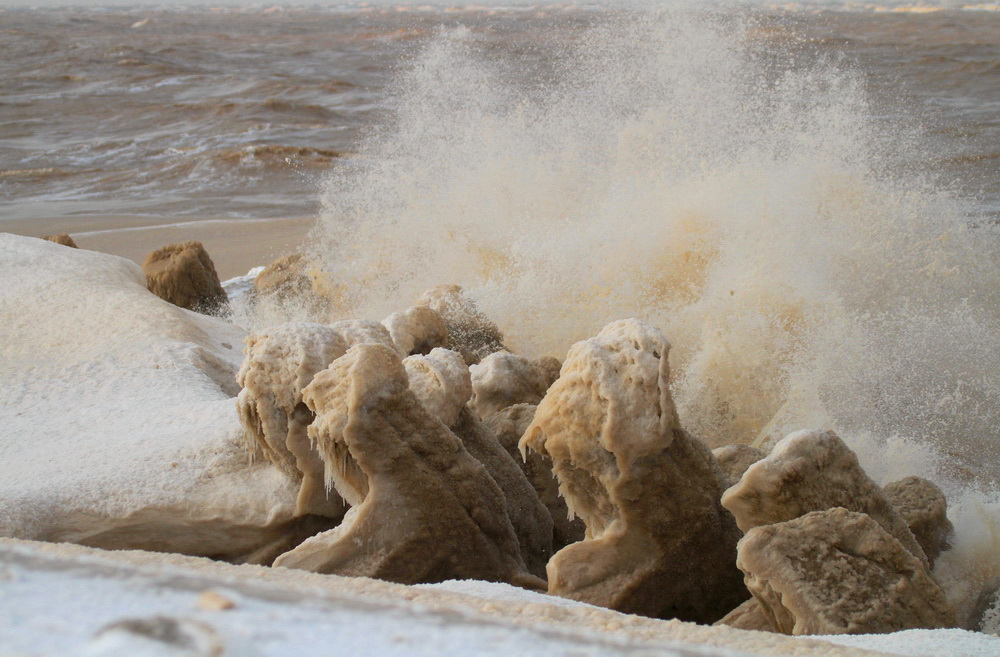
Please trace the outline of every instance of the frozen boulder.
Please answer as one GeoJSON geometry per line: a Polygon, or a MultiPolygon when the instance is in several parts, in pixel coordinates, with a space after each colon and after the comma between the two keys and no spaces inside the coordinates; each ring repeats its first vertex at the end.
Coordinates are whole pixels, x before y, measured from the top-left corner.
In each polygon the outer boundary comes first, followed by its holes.
{"type": "Polygon", "coordinates": [[[145,275],[147,288],[155,295],[180,307],[196,311],[213,312],[226,303],[227,297],[223,289],[211,258],[200,242],[193,241],[167,245],[149,254],[141,266],[145,275]]]}
{"type": "Polygon", "coordinates": [[[428,307],[438,313],[444,321],[449,339],[447,347],[461,353],[468,364],[473,365],[489,354],[504,350],[503,336],[499,328],[479,310],[474,301],[465,294],[459,285],[440,285],[425,291],[417,301],[415,305],[428,307]]]}
{"type": "Polygon", "coordinates": [[[467,451],[485,466],[487,471],[503,492],[505,499],[505,507],[517,537],[522,557],[529,571],[538,577],[545,578],[546,565],[553,554],[553,520],[548,509],[541,501],[533,486],[512,456],[505,450],[496,437],[470,408],[464,406],[459,415],[458,420],[452,430],[462,441],[467,451]]]}
{"type": "Polygon", "coordinates": [[[78,246],[70,235],[66,233],[59,233],[61,234],[56,234],[44,236],[41,239],[72,248],[78,248],[78,246]]]}
{"type": "Polygon", "coordinates": [[[523,403],[537,405],[541,400],[550,386],[558,376],[558,369],[554,378],[548,363],[539,364],[525,357],[500,350],[487,356],[478,363],[470,367],[473,391],[473,396],[470,404],[482,419],[507,407],[523,403]]]}
{"type": "Polygon", "coordinates": [[[277,259],[263,269],[254,279],[254,287],[255,293],[262,296],[271,295],[281,296],[305,294],[311,290],[312,286],[310,278],[306,271],[308,262],[301,253],[291,253],[277,259]]]}
{"type": "Polygon", "coordinates": [[[315,375],[347,351],[347,343],[335,329],[325,325],[308,323],[289,323],[254,334],[246,339],[245,356],[237,377],[241,390],[237,399],[237,409],[243,426],[246,445],[252,458],[263,458],[277,466],[299,484],[297,511],[298,515],[314,514],[337,518],[342,517],[347,508],[338,496],[325,490],[323,462],[307,434],[307,428],[316,417],[303,402],[302,392],[315,375]]]}
{"type": "Polygon", "coordinates": [[[327,479],[352,506],[341,525],[311,538],[276,560],[274,565],[326,573],[371,577],[403,583],[437,582],[449,579],[476,579],[540,586],[540,582],[526,572],[512,525],[506,513],[504,496],[483,465],[467,452],[460,439],[427,412],[409,388],[407,374],[395,349],[378,344],[359,344],[314,378],[303,394],[305,402],[318,416],[308,431],[324,459],[327,479]]]}
{"type": "Polygon", "coordinates": [[[668,343],[659,331],[635,319],[612,322],[594,338],[573,344],[563,365],[561,375],[545,395],[520,445],[550,457],[568,508],[586,523],[586,538],[559,551],[547,566],[550,593],[630,613],[708,623],[716,621],[749,597],[734,563],[738,531],[731,516],[721,507],[722,474],[708,448],[682,431],[669,390],[668,343]]]}
{"type": "Polygon", "coordinates": [[[767,451],[748,445],[734,444],[716,448],[712,450],[726,478],[726,488],[730,487],[739,482],[746,470],[753,464],[767,456],[767,451]]]}
{"type": "Polygon", "coordinates": [[[537,452],[531,451],[522,456],[519,450],[518,443],[532,421],[537,406],[526,404],[518,404],[504,409],[488,417],[483,421],[486,426],[521,469],[533,487],[539,499],[548,510],[553,522],[552,547],[556,551],[569,544],[582,540],[585,532],[585,526],[580,518],[571,516],[565,501],[559,492],[558,482],[553,473],[551,459],[537,452]]]}
{"type": "Polygon", "coordinates": [[[869,515],[927,567],[928,562],[924,552],[902,518],[879,488],[862,469],[856,456],[835,433],[828,431],[801,431],[789,435],[777,444],[768,456],[750,466],[737,484],[728,489],[722,497],[722,503],[734,516],[740,529],[746,532],[755,527],[790,520],[810,512],[839,507],[869,515]]]}
{"type": "Polygon", "coordinates": [[[932,568],[940,553],[948,548],[954,528],[947,516],[947,500],[940,488],[931,481],[915,476],[911,476],[887,485],[882,489],[886,497],[903,519],[926,555],[932,568]]]}
{"type": "Polygon", "coordinates": [[[371,320],[340,320],[331,325],[345,340],[348,348],[360,344],[381,344],[389,347],[395,351],[399,352],[387,329],[381,323],[371,320]]]}
{"type": "Polygon", "coordinates": [[[945,628],[955,626],[954,611],[919,559],[868,515],[837,508],[808,513],[793,520],[760,526],[750,530],[739,544],[738,566],[745,572],[747,586],[777,631],[787,634],[873,634],[920,628],[945,628]]]}
{"type": "Polygon", "coordinates": [[[449,428],[455,425],[472,392],[469,370],[460,354],[454,351],[436,347],[429,354],[408,356],[402,361],[408,377],[410,388],[432,416],[438,419],[449,428]]]}
{"type": "Polygon", "coordinates": [[[179,553],[235,561],[266,561],[269,547],[284,540],[302,522],[294,514],[297,486],[268,462],[248,465],[234,398],[239,391],[235,377],[242,358],[243,330],[217,319],[183,310],[148,293],[141,269],[128,260],[92,251],[67,248],[35,238],[0,235],[0,267],[5,277],[0,299],[0,463],[8,464],[0,478],[0,536],[80,544],[110,549],[138,549],[179,553]]]}
{"type": "Polygon", "coordinates": [[[713,625],[720,626],[724,625],[738,629],[760,631],[774,632],[775,630],[768,615],[764,610],[760,602],[754,597],[744,602],[713,625]]]}
{"type": "Polygon", "coordinates": [[[426,306],[414,306],[405,311],[394,313],[385,318],[382,323],[389,332],[393,341],[403,355],[413,355],[426,354],[437,347],[446,347],[448,343],[448,332],[444,320],[439,313],[426,306]]]}

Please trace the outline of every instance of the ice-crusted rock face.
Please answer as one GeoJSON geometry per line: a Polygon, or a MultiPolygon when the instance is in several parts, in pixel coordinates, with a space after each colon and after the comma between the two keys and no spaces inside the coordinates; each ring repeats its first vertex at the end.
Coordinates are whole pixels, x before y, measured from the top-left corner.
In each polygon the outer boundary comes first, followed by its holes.
{"type": "Polygon", "coordinates": [[[200,242],[193,241],[167,245],[149,254],[143,263],[142,268],[146,278],[147,288],[154,294],[167,301],[186,309],[212,312],[227,302],[227,298],[211,258],[200,242]]]}
{"type": "Polygon", "coordinates": [[[276,560],[275,565],[326,573],[379,578],[402,583],[436,582],[451,579],[478,579],[540,586],[540,581],[526,573],[515,534],[506,512],[504,496],[483,465],[467,452],[459,438],[428,413],[410,389],[407,374],[395,349],[379,344],[358,344],[313,379],[302,397],[318,417],[308,430],[325,463],[327,479],[352,506],[340,527],[314,536],[276,560]]]}
{"type": "Polygon", "coordinates": [[[307,428],[316,417],[303,402],[302,393],[315,375],[347,351],[347,343],[336,330],[328,326],[310,323],[289,323],[251,335],[246,339],[245,356],[237,377],[241,390],[237,399],[237,409],[243,427],[247,449],[253,458],[264,458],[301,483],[297,503],[297,513],[341,517],[346,510],[341,499],[325,490],[322,461],[307,434],[307,428]]]}
{"type": "Polygon", "coordinates": [[[931,568],[941,552],[948,548],[954,528],[947,516],[947,499],[939,487],[929,480],[914,476],[910,476],[887,485],[882,489],[886,497],[903,519],[926,555],[931,568]]]}
{"type": "Polygon", "coordinates": [[[551,459],[537,452],[531,451],[522,456],[519,450],[518,443],[533,419],[536,406],[528,404],[517,404],[491,415],[483,421],[486,426],[521,469],[533,487],[539,499],[548,510],[553,522],[553,551],[584,539],[585,526],[580,518],[571,517],[565,500],[559,493],[558,482],[553,473],[551,459]]]}
{"type": "Polygon", "coordinates": [[[348,348],[360,344],[381,344],[389,347],[395,351],[399,352],[388,330],[381,323],[371,320],[343,320],[335,322],[331,325],[344,339],[348,348]]]}
{"type": "Polygon", "coordinates": [[[791,434],[778,443],[767,457],[750,466],[737,484],[728,489],[722,497],[722,504],[733,514],[740,529],[746,532],[755,527],[790,520],[810,512],[839,507],[869,515],[927,566],[927,557],[904,521],[880,489],[862,469],[854,452],[832,431],[799,431],[791,434]]]}
{"type": "Polygon", "coordinates": [[[0,258],[7,282],[0,291],[0,371],[0,463],[8,464],[0,478],[0,536],[82,544],[114,550],[133,549],[179,553],[232,561],[264,563],[308,520],[294,518],[298,485],[268,463],[248,464],[235,402],[244,331],[219,319],[186,311],[149,293],[142,271],[132,261],[92,251],[68,248],[34,238],[0,235],[0,258]]]}
{"type": "Polygon", "coordinates": [[[753,464],[767,456],[767,451],[748,445],[733,444],[716,448],[712,450],[726,478],[726,486],[730,487],[739,482],[746,470],[753,464]]]}
{"type": "Polygon", "coordinates": [[[735,546],[739,534],[731,516],[721,507],[722,475],[709,449],[682,431],[669,391],[668,343],[659,331],[635,319],[611,323],[596,337],[572,346],[557,380],[542,400],[520,446],[549,456],[567,504],[586,524],[586,539],[560,550],[548,564],[549,592],[630,613],[712,623],[748,597],[735,564],[735,546]]]}
{"type": "Polygon", "coordinates": [[[507,407],[522,403],[538,405],[550,386],[558,376],[558,367],[553,377],[550,360],[540,364],[525,357],[507,352],[496,352],[485,357],[477,364],[470,367],[473,390],[473,396],[470,404],[481,418],[485,418],[507,407]]]}
{"type": "Polygon", "coordinates": [[[425,291],[416,302],[416,306],[426,306],[438,313],[445,323],[448,335],[448,348],[460,352],[469,365],[475,364],[489,354],[504,350],[503,335],[499,328],[479,310],[474,301],[463,293],[462,288],[457,285],[440,285],[425,291]]]}
{"type": "Polygon", "coordinates": [[[954,627],[954,612],[939,587],[928,574],[923,563],[868,515],[837,508],[808,513],[796,519],[752,528],[739,543],[738,565],[746,574],[747,585],[776,630],[788,634],[854,634],[883,633],[908,629],[954,627]]]}
{"type": "Polygon", "coordinates": [[[760,631],[774,632],[775,630],[770,618],[759,601],[755,598],[750,598],[713,624],[719,626],[724,625],[738,629],[760,631]]]}
{"type": "Polygon", "coordinates": [[[382,321],[400,352],[404,355],[426,354],[437,347],[446,347],[448,343],[448,331],[443,318],[438,312],[426,306],[415,306],[404,311],[391,314],[382,321]]]}
{"type": "Polygon", "coordinates": [[[312,286],[309,277],[306,272],[307,262],[302,253],[292,253],[280,257],[265,267],[254,279],[254,287],[255,293],[262,296],[273,295],[279,296],[304,294],[310,291],[312,286]]]}
{"type": "Polygon", "coordinates": [[[490,475],[504,493],[506,510],[516,534],[523,560],[531,573],[544,579],[547,564],[553,553],[553,520],[547,507],[543,504],[531,483],[512,456],[507,452],[496,437],[470,408],[464,406],[452,431],[459,437],[470,454],[483,464],[490,475]]]}
{"type": "Polygon", "coordinates": [[[409,387],[431,415],[439,419],[445,426],[453,427],[458,420],[460,412],[464,408],[472,393],[472,389],[469,371],[462,356],[457,352],[441,348],[436,348],[426,355],[414,355],[404,358],[402,362],[409,380],[409,387]]]}

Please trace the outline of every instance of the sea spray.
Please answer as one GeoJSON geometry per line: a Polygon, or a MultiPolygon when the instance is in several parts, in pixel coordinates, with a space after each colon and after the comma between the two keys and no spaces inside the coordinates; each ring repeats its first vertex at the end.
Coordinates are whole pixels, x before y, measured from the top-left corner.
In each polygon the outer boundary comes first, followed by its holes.
{"type": "Polygon", "coordinates": [[[996,224],[969,220],[969,204],[935,189],[931,177],[898,164],[919,159],[920,140],[910,130],[887,128],[858,73],[823,61],[798,62],[772,42],[760,44],[753,20],[676,10],[607,12],[564,45],[544,84],[529,84],[514,59],[502,60],[479,48],[475,33],[465,28],[444,29],[399,77],[395,121],[369,133],[352,165],[338,168],[325,186],[323,216],[311,246],[336,290],[340,315],[379,318],[406,307],[426,288],[443,283],[461,283],[506,333],[507,344],[522,354],[563,356],[571,342],[594,335],[610,320],[635,316],[657,325],[670,338],[674,393],[683,425],[712,446],[735,442],[769,445],[793,429],[829,427],[844,437],[880,484],[913,473],[941,482],[953,501],[963,558],[944,560],[954,598],[967,606],[972,590],[1000,572],[1000,549],[984,550],[961,533],[999,516],[984,492],[1000,482],[1000,240],[996,224]]]}

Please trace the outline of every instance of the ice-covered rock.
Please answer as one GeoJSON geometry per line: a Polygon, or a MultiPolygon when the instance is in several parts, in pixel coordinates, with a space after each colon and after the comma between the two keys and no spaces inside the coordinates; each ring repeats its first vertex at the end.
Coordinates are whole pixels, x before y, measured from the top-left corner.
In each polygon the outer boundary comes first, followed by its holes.
{"type": "Polygon", "coordinates": [[[515,534],[506,512],[504,496],[483,465],[467,452],[459,438],[428,413],[410,389],[405,369],[395,349],[379,344],[358,344],[313,379],[304,392],[304,400],[318,417],[308,430],[324,459],[327,479],[352,506],[339,527],[310,538],[275,561],[275,565],[326,573],[372,577],[406,584],[470,578],[540,586],[541,582],[526,572],[515,534]]]}
{"type": "Polygon", "coordinates": [[[760,526],[750,530],[739,544],[738,566],[745,572],[747,586],[776,630],[788,634],[856,634],[881,633],[916,628],[942,628],[955,626],[954,611],[919,559],[868,515],[837,508],[808,513],[793,520],[760,526]]]}
{"type": "Polygon", "coordinates": [[[840,507],[870,516],[927,566],[927,557],[902,518],[880,489],[862,469],[856,456],[835,433],[828,431],[800,431],[789,435],[778,443],[767,457],[750,466],[737,484],[728,489],[722,497],[722,503],[734,516],[740,529],[746,532],[755,527],[790,520],[810,512],[840,507]]]}
{"type": "Polygon", "coordinates": [[[744,630],[766,631],[771,632],[775,631],[770,619],[764,610],[760,602],[755,598],[750,598],[713,624],[717,626],[723,625],[744,630]]]}
{"type": "Polygon", "coordinates": [[[444,321],[448,335],[448,348],[460,352],[469,365],[475,364],[489,354],[504,350],[503,335],[499,328],[479,310],[474,301],[464,293],[459,285],[439,285],[424,292],[416,302],[418,306],[427,306],[439,314],[444,321]]]}
{"type": "Polygon", "coordinates": [[[407,373],[410,388],[431,415],[437,418],[447,427],[453,427],[457,422],[461,411],[469,400],[472,390],[469,370],[460,354],[447,349],[436,348],[426,355],[411,355],[403,359],[403,365],[407,373]]]}
{"type": "Polygon", "coordinates": [[[572,345],[559,377],[540,404],[520,446],[549,456],[570,510],[584,520],[587,538],[560,550],[547,566],[550,593],[630,613],[703,622],[715,622],[749,596],[734,562],[739,533],[731,516],[721,507],[722,473],[708,448],[682,431],[669,390],[668,343],[659,331],[635,319],[612,322],[594,338],[572,345]]]}
{"type": "Polygon", "coordinates": [[[947,499],[939,487],[929,480],[915,476],[911,476],[886,485],[883,489],[884,494],[903,519],[926,555],[931,568],[941,552],[948,548],[954,528],[947,516],[947,499]]]}
{"type": "Polygon", "coordinates": [[[246,339],[245,356],[237,377],[241,389],[237,401],[237,409],[243,426],[247,449],[253,458],[264,458],[278,467],[300,484],[297,505],[298,515],[315,514],[339,519],[347,509],[338,495],[325,490],[323,462],[307,434],[307,427],[315,420],[315,414],[303,403],[302,392],[314,376],[347,351],[347,343],[335,329],[326,325],[310,323],[289,323],[253,334],[246,339]]]}
{"type": "Polygon", "coordinates": [[[751,465],[767,456],[767,451],[749,445],[733,444],[716,448],[712,451],[726,477],[726,488],[730,487],[736,484],[751,465]]]}
{"type": "Polygon", "coordinates": [[[0,432],[0,536],[78,543],[112,549],[147,549],[234,560],[267,560],[267,547],[286,540],[297,525],[294,515],[296,485],[270,464],[248,465],[234,399],[244,331],[220,320],[181,309],[148,293],[142,271],[128,260],[91,251],[70,249],[39,239],[0,235],[0,264],[6,281],[0,292],[0,432]]]}
{"type": "Polygon", "coordinates": [[[504,409],[488,417],[483,421],[486,426],[522,470],[534,489],[539,499],[547,508],[553,521],[553,550],[557,551],[569,544],[584,539],[585,526],[580,518],[571,517],[565,500],[559,493],[558,481],[553,473],[551,459],[537,452],[531,451],[521,456],[518,445],[520,439],[532,421],[537,406],[526,404],[518,404],[504,409]]]}
{"type": "Polygon", "coordinates": [[[441,315],[427,306],[414,306],[405,311],[393,313],[384,319],[382,323],[388,330],[393,341],[403,355],[411,355],[426,354],[435,348],[448,346],[448,330],[441,315]]]}
{"type": "Polygon", "coordinates": [[[507,407],[522,403],[537,405],[541,400],[550,386],[558,376],[558,368],[553,378],[550,361],[540,364],[525,357],[500,350],[487,356],[478,363],[470,367],[473,391],[473,396],[470,404],[481,418],[485,418],[507,407]]]}
{"type": "Polygon", "coordinates": [[[163,299],[183,308],[207,312],[214,312],[228,300],[223,289],[211,258],[200,242],[192,241],[183,243],[170,244],[148,254],[142,266],[148,290],[163,299]]]}
{"type": "Polygon", "coordinates": [[[496,437],[470,408],[463,407],[452,430],[462,441],[467,451],[485,466],[487,471],[504,494],[506,510],[518,540],[522,557],[529,571],[539,577],[545,578],[546,565],[553,554],[553,520],[548,509],[541,501],[533,486],[512,456],[505,450],[496,437]]]}
{"type": "Polygon", "coordinates": [[[332,327],[343,337],[349,347],[361,344],[381,344],[389,347],[395,351],[399,352],[388,330],[381,323],[371,320],[343,320],[332,323],[332,327]]]}
{"type": "Polygon", "coordinates": [[[308,262],[301,253],[292,253],[280,257],[262,269],[254,279],[254,290],[259,295],[274,295],[279,296],[304,294],[311,290],[311,281],[306,271],[308,262]]]}

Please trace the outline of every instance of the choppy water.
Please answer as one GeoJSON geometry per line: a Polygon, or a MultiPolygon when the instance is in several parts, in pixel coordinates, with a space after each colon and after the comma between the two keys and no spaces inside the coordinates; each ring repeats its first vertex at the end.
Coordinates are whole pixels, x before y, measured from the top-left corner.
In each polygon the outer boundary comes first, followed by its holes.
{"type": "MultiPolygon", "coordinates": [[[[318,209],[318,182],[329,169],[350,165],[362,131],[385,122],[402,101],[391,80],[437,38],[440,26],[466,26],[477,48],[516,65],[505,68],[510,82],[527,89],[553,82],[552,72],[571,45],[587,41],[589,32],[622,11],[611,6],[544,5],[440,10],[432,7],[151,9],[0,9],[0,221],[40,216],[117,215],[265,217],[314,214],[318,209]]],[[[829,58],[854,71],[873,96],[876,119],[889,132],[900,124],[923,131],[933,146],[917,160],[897,162],[898,168],[932,173],[943,187],[955,189],[971,201],[973,211],[1000,217],[1000,42],[1000,13],[984,6],[927,13],[829,10],[807,5],[790,9],[744,8],[732,12],[753,15],[752,26],[730,36],[753,43],[770,62],[773,75],[829,58]]]]}

